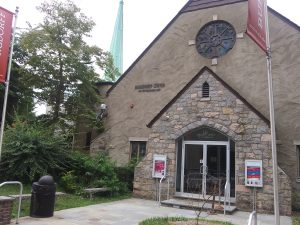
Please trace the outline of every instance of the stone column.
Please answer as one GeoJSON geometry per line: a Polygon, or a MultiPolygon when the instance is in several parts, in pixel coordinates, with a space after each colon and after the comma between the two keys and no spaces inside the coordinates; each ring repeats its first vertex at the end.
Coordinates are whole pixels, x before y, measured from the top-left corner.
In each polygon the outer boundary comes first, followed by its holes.
{"type": "Polygon", "coordinates": [[[10,224],[12,211],[14,198],[10,197],[2,196],[0,196],[0,225],[3,225],[10,224]]]}

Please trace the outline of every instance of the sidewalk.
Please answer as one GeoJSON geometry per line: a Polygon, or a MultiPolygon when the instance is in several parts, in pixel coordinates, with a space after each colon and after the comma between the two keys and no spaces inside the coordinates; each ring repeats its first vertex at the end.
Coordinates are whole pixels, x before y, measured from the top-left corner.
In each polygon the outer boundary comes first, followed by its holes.
{"type": "MultiPolygon", "coordinates": [[[[138,225],[138,223],[147,218],[156,217],[176,217],[181,216],[195,218],[195,211],[165,207],[160,207],[157,202],[153,201],[131,198],[133,199],[128,199],[114,202],[88,206],[86,207],[76,208],[58,211],[54,212],[54,217],[48,218],[38,218],[24,217],[19,220],[19,225],[138,225]]],[[[249,216],[249,212],[242,212],[238,211],[232,215],[227,215],[225,216],[221,214],[215,215],[209,215],[206,219],[225,221],[231,222],[237,225],[245,225],[249,216]]],[[[258,214],[258,225],[274,225],[273,219],[273,215],[258,214]]],[[[281,225],[291,225],[292,223],[290,217],[281,217],[281,225]]],[[[14,224],[14,221],[10,224],[14,224]]]]}

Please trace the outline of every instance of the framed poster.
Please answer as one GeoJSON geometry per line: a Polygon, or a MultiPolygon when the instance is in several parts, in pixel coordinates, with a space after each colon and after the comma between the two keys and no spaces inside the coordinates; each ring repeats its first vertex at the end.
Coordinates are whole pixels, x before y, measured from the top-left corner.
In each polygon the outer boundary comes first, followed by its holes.
{"type": "Polygon", "coordinates": [[[245,160],[245,186],[254,187],[263,187],[263,183],[262,164],[262,160],[245,160]]]}
{"type": "Polygon", "coordinates": [[[155,178],[162,178],[166,173],[166,166],[167,156],[165,155],[154,155],[153,158],[153,168],[152,177],[155,178]]]}

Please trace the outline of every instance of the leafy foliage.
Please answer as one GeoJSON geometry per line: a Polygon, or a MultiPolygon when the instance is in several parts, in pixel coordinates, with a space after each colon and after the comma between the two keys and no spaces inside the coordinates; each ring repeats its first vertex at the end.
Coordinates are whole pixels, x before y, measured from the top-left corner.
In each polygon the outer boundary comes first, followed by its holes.
{"type": "Polygon", "coordinates": [[[51,108],[51,119],[61,127],[70,128],[78,121],[84,121],[88,124],[96,124],[96,116],[94,108],[100,101],[95,85],[100,79],[95,69],[102,70],[110,68],[111,64],[108,59],[110,55],[96,46],[90,46],[85,42],[85,38],[89,37],[92,30],[95,24],[91,19],[85,16],[75,4],[70,1],[55,1],[45,2],[37,9],[44,14],[44,19],[42,23],[34,27],[30,26],[28,31],[23,33],[20,40],[21,47],[26,53],[22,63],[23,67],[31,73],[35,89],[35,95],[40,102],[47,103],[51,108]]]}
{"type": "Polygon", "coordinates": [[[105,154],[100,154],[93,157],[84,154],[79,152],[73,152],[72,157],[72,162],[68,172],[63,175],[61,181],[61,185],[67,192],[80,194],[82,189],[82,188],[93,187],[106,187],[110,189],[114,193],[124,193],[128,191],[126,183],[121,181],[118,177],[116,172],[116,168],[115,164],[111,162],[109,158],[105,154]]]}
{"type": "Polygon", "coordinates": [[[104,78],[106,81],[115,82],[120,76],[121,75],[118,69],[118,68],[115,67],[114,64],[113,58],[111,54],[108,54],[107,61],[105,68],[104,78]]]}
{"type": "Polygon", "coordinates": [[[2,180],[18,180],[27,183],[31,182],[46,174],[49,174],[56,177],[68,166],[69,158],[68,145],[67,145],[64,137],[60,135],[53,135],[53,130],[45,128],[36,124],[31,124],[26,121],[17,120],[14,124],[7,129],[4,138],[4,147],[3,156],[0,165],[0,175],[2,180]]]}
{"type": "Polygon", "coordinates": [[[294,191],[292,195],[292,210],[295,211],[300,211],[300,192],[298,191],[294,191]]]}
{"type": "MultiPolygon", "coordinates": [[[[173,224],[170,222],[179,221],[183,221],[179,224],[192,224],[190,219],[182,217],[155,217],[153,218],[147,219],[139,223],[139,225],[166,225],[173,224]]],[[[229,222],[225,222],[212,220],[206,220],[202,219],[204,220],[200,220],[200,224],[202,224],[209,225],[207,224],[216,225],[233,225],[233,224],[229,222]]]]}
{"type": "Polygon", "coordinates": [[[116,167],[116,172],[119,180],[127,184],[128,189],[132,191],[133,189],[134,172],[135,168],[139,161],[135,160],[137,159],[131,159],[128,164],[124,166],[120,167],[116,167]]]}
{"type": "MultiPolygon", "coordinates": [[[[22,115],[27,118],[33,118],[34,116],[32,112],[34,107],[34,100],[33,102],[34,95],[32,87],[29,80],[29,74],[25,71],[15,61],[20,60],[20,63],[24,57],[24,53],[21,49],[19,45],[19,39],[17,35],[14,47],[14,52],[13,59],[10,76],[10,80],[8,96],[7,102],[8,101],[6,113],[6,121],[10,126],[13,121],[15,114],[22,115]]],[[[4,101],[5,87],[2,83],[0,86],[0,111],[2,116],[2,109],[4,101]]]]}

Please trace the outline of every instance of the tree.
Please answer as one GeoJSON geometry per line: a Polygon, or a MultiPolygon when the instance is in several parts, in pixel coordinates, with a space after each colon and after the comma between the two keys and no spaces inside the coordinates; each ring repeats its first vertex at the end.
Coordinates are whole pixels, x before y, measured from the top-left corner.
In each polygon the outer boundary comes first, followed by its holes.
{"type": "Polygon", "coordinates": [[[100,101],[95,84],[100,80],[95,68],[103,70],[109,65],[107,62],[108,54],[98,47],[94,46],[89,46],[84,39],[89,36],[95,23],[84,15],[76,5],[70,1],[65,1],[61,2],[54,0],[54,1],[42,3],[38,10],[45,14],[43,22],[35,27],[30,26],[28,31],[22,34],[21,39],[21,46],[27,52],[27,56],[24,60],[24,66],[34,77],[34,88],[37,99],[51,107],[51,119],[53,123],[62,123],[64,127],[69,124],[72,128],[74,122],[84,119],[87,122],[95,122],[95,115],[94,108],[100,101]]]}
{"type": "MultiPolygon", "coordinates": [[[[30,117],[34,117],[34,114],[32,113],[34,106],[34,96],[30,82],[28,79],[30,75],[25,71],[16,63],[17,61],[21,62],[24,57],[24,53],[21,49],[18,43],[18,37],[16,37],[14,48],[13,60],[12,63],[10,81],[8,97],[8,102],[6,112],[6,122],[10,125],[13,121],[15,114],[28,118],[30,117]]],[[[5,85],[1,83],[0,88],[0,112],[2,116],[2,113],[5,90],[5,85]]]]}
{"type": "Polygon", "coordinates": [[[107,59],[106,67],[105,68],[104,79],[107,81],[111,82],[115,82],[120,76],[121,75],[118,69],[118,68],[115,67],[114,64],[113,56],[109,53],[107,59]]]}

